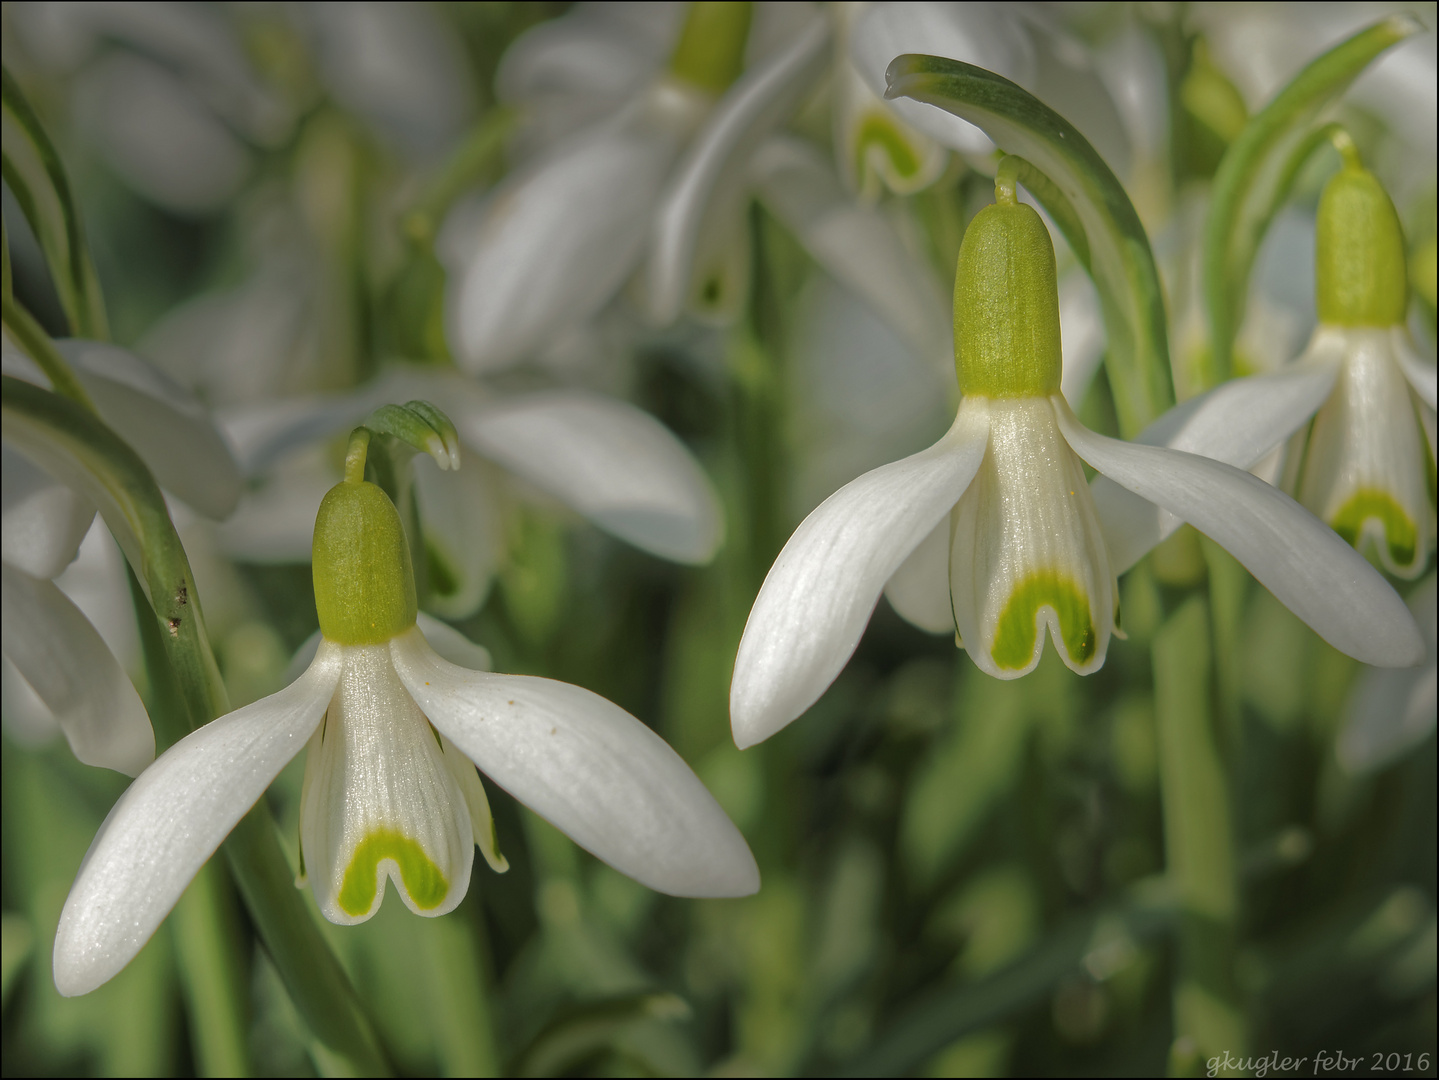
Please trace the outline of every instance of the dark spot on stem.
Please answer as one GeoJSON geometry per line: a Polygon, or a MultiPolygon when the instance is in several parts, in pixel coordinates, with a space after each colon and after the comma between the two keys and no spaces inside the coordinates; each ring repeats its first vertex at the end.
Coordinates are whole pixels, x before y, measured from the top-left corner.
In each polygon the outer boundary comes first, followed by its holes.
{"type": "Polygon", "coordinates": [[[178,637],[178,632],[181,622],[181,620],[177,617],[168,618],[168,628],[172,637],[178,637]]]}

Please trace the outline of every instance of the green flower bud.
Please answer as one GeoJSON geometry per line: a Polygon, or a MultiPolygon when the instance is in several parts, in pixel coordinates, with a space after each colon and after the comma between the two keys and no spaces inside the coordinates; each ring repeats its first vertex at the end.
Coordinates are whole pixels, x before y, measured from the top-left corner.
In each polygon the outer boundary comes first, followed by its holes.
{"type": "Polygon", "coordinates": [[[1318,317],[1322,323],[1348,326],[1388,326],[1403,322],[1407,304],[1406,253],[1401,225],[1392,201],[1374,175],[1352,159],[1326,184],[1318,208],[1316,246],[1316,284],[1318,317]]]}
{"type": "Polygon", "coordinates": [[[1047,228],[1035,210],[1014,200],[1012,187],[999,189],[999,202],[982,210],[969,225],[959,252],[954,295],[954,321],[958,377],[963,394],[1000,398],[1048,396],[1059,392],[1061,375],[1061,343],[1054,249],[1047,228]]]}
{"type": "Polygon", "coordinates": [[[347,480],[330,489],[320,505],[313,537],[313,584],[321,631],[326,639],[343,645],[369,645],[385,643],[416,623],[417,604],[412,564],[402,523],[394,505],[382,489],[370,482],[347,480]]]}
{"type": "Polygon", "coordinates": [[[704,90],[717,94],[727,89],[742,72],[744,51],[751,22],[752,4],[747,2],[712,2],[702,0],[691,4],[678,42],[670,60],[670,69],[674,75],[704,90]]]}

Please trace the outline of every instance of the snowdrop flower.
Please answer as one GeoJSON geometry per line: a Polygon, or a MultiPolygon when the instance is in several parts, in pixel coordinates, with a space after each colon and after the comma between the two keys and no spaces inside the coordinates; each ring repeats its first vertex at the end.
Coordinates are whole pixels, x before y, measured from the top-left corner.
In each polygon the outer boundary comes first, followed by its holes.
{"type": "Polygon", "coordinates": [[[1170,449],[1132,444],[1098,435],[1079,423],[1060,394],[1060,339],[1053,248],[1042,220],[1001,181],[995,204],[974,218],[961,247],[955,289],[955,341],[962,400],[953,427],[931,448],[860,477],[830,497],[802,523],[775,562],[755,602],[738,651],[730,696],[735,742],[745,748],[775,733],[811,706],[849,660],[882,590],[903,615],[928,630],[952,629],[979,668],[999,678],[1016,678],[1033,669],[1042,654],[1046,627],[1065,665],[1082,674],[1099,669],[1118,624],[1116,577],[1110,537],[1116,525],[1101,518],[1080,463],[1087,462],[1148,504],[1162,506],[1220,542],[1284,603],[1335,646],[1370,663],[1413,664],[1423,652],[1418,632],[1398,596],[1351,548],[1286,496],[1234,467],[1170,449]]]}
{"type": "Polygon", "coordinates": [[[821,66],[828,29],[821,19],[808,19],[800,33],[740,75],[750,25],[750,4],[690,4],[676,43],[661,71],[617,33],[596,33],[604,22],[588,11],[537,29],[516,43],[499,76],[502,94],[542,90],[562,70],[568,91],[590,86],[602,98],[623,91],[622,104],[598,122],[571,130],[505,181],[488,202],[465,263],[453,268],[446,306],[450,345],[462,366],[474,373],[520,362],[562,332],[576,328],[597,314],[647,260],[645,309],[654,323],[670,323],[685,310],[728,312],[743,295],[748,268],[745,231],[734,227],[744,203],[744,165],[762,137],[789,115],[821,66]],[[637,65],[654,73],[637,87],[631,72],[637,65]]]}
{"type": "MultiPolygon", "coordinates": [[[[1420,356],[1404,321],[1408,295],[1402,231],[1391,201],[1375,177],[1360,165],[1351,144],[1343,142],[1348,163],[1327,185],[1320,202],[1315,245],[1318,325],[1300,358],[1271,374],[1233,380],[1176,407],[1139,436],[1138,442],[1188,451],[1249,470],[1293,435],[1278,471],[1284,487],[1349,542],[1372,555],[1388,572],[1411,579],[1423,574],[1435,536],[1435,505],[1428,480],[1435,458],[1435,366],[1420,356]]],[[[1098,478],[1092,488],[1103,518],[1111,522],[1111,552],[1120,573],[1181,524],[1178,517],[1145,503],[1106,478],[1098,478]]]]}
{"type": "MultiPolygon", "coordinates": [[[[154,758],[154,740],[148,716],[125,670],[87,616],[53,581],[72,562],[95,517],[95,507],[79,490],[55,478],[24,456],[31,448],[22,426],[7,423],[3,451],[3,644],[7,696],[40,726],[48,719],[59,726],[79,761],[135,775],[154,758]]],[[[240,493],[240,478],[229,450],[198,402],[136,355],[118,347],[79,339],[56,343],[103,420],[134,446],[164,487],[207,515],[222,518],[233,509],[240,493]]],[[[5,340],[4,374],[43,386],[47,381],[33,362],[5,340]]]]}
{"type": "Polygon", "coordinates": [[[425,456],[416,457],[413,475],[427,558],[443,574],[433,576],[425,607],[444,617],[463,618],[480,608],[503,553],[502,516],[509,494],[524,486],[555,499],[621,539],[659,557],[687,564],[708,563],[723,540],[723,521],[716,493],[693,456],[662,424],[630,404],[579,390],[550,390],[499,398],[457,372],[396,372],[354,393],[266,402],[220,413],[246,473],[265,480],[221,531],[221,542],[232,557],[264,562],[307,561],[310,551],[313,506],[335,479],[319,441],[356,424],[384,401],[412,398],[444,401],[466,448],[499,468],[441,471],[425,456]]]}
{"type": "Polygon", "coordinates": [[[195,874],[290,759],[309,744],[301,811],[301,869],[325,918],[344,925],[365,921],[377,911],[389,879],[411,911],[432,917],[453,910],[467,892],[475,844],[500,869],[486,797],[472,761],[508,791],[610,865],[658,891],[685,896],[738,896],[758,889],[758,871],[744,839],[690,769],[657,735],[623,710],[587,690],[542,678],[497,675],[457,666],[439,657],[418,626],[414,581],[402,523],[387,495],[362,479],[368,431],[359,428],[347,459],[346,478],[323,499],[315,525],[313,562],[316,602],[323,639],[307,671],[286,689],[208,724],[177,743],[140,776],[115,805],[87,855],[63,910],[53,953],[56,985],[66,996],[88,992],[118,973],[154,932],[195,874]]]}

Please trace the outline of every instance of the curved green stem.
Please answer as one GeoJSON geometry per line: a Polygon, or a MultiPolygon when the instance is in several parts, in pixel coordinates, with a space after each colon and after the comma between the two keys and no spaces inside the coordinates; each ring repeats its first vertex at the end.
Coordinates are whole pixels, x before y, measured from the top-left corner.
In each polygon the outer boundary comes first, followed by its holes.
{"type": "Polygon", "coordinates": [[[3,324],[26,354],[38,364],[56,391],[94,413],[95,409],[90,398],[48,335],[35,319],[14,299],[8,285],[0,302],[0,310],[3,314],[3,324]]]}

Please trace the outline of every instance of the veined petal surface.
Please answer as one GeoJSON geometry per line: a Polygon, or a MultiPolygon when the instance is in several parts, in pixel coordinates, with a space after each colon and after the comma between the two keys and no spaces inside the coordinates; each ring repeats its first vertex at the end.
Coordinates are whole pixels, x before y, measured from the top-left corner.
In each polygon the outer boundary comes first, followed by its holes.
{"type": "Polygon", "coordinates": [[[1387,668],[1414,665],[1423,654],[1422,640],[1412,617],[1392,588],[1357,552],[1288,496],[1233,466],[1174,450],[1124,442],[1096,434],[1080,424],[1060,398],[1053,398],[1064,438],[1085,461],[1131,491],[1176,514],[1225,548],[1286,606],[1336,648],[1364,662],[1387,668]]]}
{"type": "Polygon", "coordinates": [[[3,581],[3,650],[58,723],[78,760],[86,764],[114,769],[133,777],[154,759],[154,738],[147,712],[131,682],[95,628],[65,594],[49,580],[35,578],[8,564],[0,564],[3,581]]]}
{"type": "Polygon", "coordinates": [[[389,877],[412,912],[433,917],[451,911],[466,895],[473,861],[474,842],[469,808],[458,780],[443,759],[443,749],[421,709],[396,673],[387,644],[343,647],[343,668],[325,719],[310,740],[301,810],[301,841],[306,873],[321,911],[333,924],[350,925],[368,920],[381,905],[389,877]]]}
{"type": "Polygon", "coordinates": [[[576,391],[553,391],[515,397],[453,417],[463,440],[492,460],[579,511],[606,530],[644,550],[678,562],[700,564],[710,560],[722,540],[723,528],[718,499],[707,479],[685,446],[653,417],[624,402],[576,391]]]}
{"type": "Polygon", "coordinates": [[[809,708],[833,681],[855,650],[885,583],[952,508],[978,471],[987,444],[987,422],[973,411],[961,410],[952,428],[933,447],[865,474],[830,496],[801,523],[772,566],[751,611],[737,655],[730,697],[732,728],[737,745],[743,749],[771,736],[809,708]]]}
{"type": "Polygon", "coordinates": [[[655,890],[681,896],[740,896],[759,889],[759,872],[742,836],[687,765],[659,736],[615,704],[579,687],[541,678],[487,674],[456,667],[438,657],[415,629],[390,642],[397,672],[432,723],[500,786],[609,865],[655,890]]]}
{"type": "MultiPolygon", "coordinates": [[[[1340,364],[1329,349],[1311,350],[1308,361],[1276,373],[1232,380],[1170,409],[1137,437],[1136,442],[1194,453],[1247,471],[1301,428],[1332,393],[1340,364]]],[[[1180,518],[1136,495],[1102,475],[1093,481],[1092,489],[1116,574],[1123,573],[1182,524],[1180,518]]]]}
{"type": "Polygon", "coordinates": [[[1298,500],[1362,551],[1372,544],[1384,569],[1400,577],[1415,578],[1426,568],[1435,537],[1435,505],[1430,494],[1425,437],[1416,411],[1425,407],[1417,402],[1395,357],[1393,331],[1389,328],[1343,327],[1330,330],[1344,337],[1345,354],[1335,390],[1314,418],[1298,486],[1298,500]]]}
{"type": "Polygon", "coordinates": [[[0,446],[0,499],[4,500],[0,514],[0,558],[37,578],[54,578],[73,561],[95,515],[95,507],[75,490],[52,479],[22,455],[5,446],[0,446]]]}
{"type": "Polygon", "coordinates": [[[107,981],[129,962],[159,926],[199,870],[289,760],[300,751],[324,714],[341,671],[341,647],[326,642],[305,674],[285,690],[215,720],[181,740],[147,768],[118,801],[88,851],[64,906],[55,940],[53,970],[57,988],[66,997],[86,993],[107,981]]]}
{"type": "Polygon", "coordinates": [[[955,624],[964,647],[980,669],[997,678],[1014,679],[1033,670],[1042,655],[1046,627],[1066,666],[1083,675],[1102,667],[1114,625],[1115,582],[1081,464],[1059,430],[1050,398],[989,399],[966,397],[960,408],[985,417],[990,432],[983,463],[954,510],[949,577],[955,624]]]}
{"type": "Polygon", "coordinates": [[[677,319],[689,298],[696,260],[710,254],[700,250],[706,217],[714,213],[723,221],[735,218],[732,204],[741,197],[749,157],[765,136],[791,112],[824,63],[828,29],[824,19],[816,19],[789,45],[744,74],[720,100],[675,171],[661,199],[655,216],[645,279],[650,318],[663,325],[677,319]]]}

